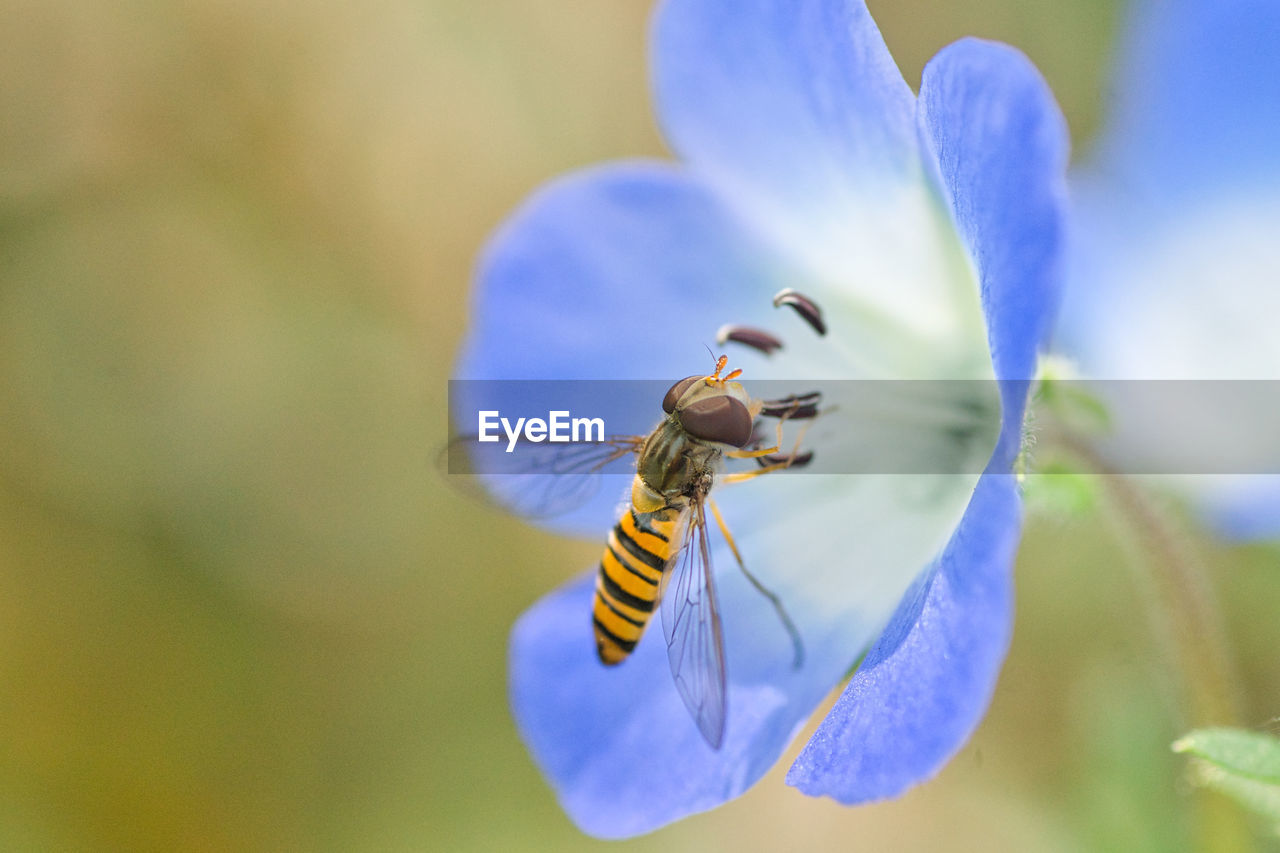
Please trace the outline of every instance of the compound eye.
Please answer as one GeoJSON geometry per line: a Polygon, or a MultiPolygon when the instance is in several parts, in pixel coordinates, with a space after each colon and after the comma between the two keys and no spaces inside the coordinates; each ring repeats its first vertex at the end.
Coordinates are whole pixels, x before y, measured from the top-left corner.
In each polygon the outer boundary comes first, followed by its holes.
{"type": "Polygon", "coordinates": [[[683,379],[674,384],[668,391],[665,396],[662,405],[665,412],[671,414],[674,410],[676,405],[680,399],[693,383],[704,377],[698,376],[691,376],[683,379]]]}
{"type": "Polygon", "coordinates": [[[727,444],[737,447],[743,447],[751,440],[753,429],[753,420],[746,406],[734,397],[719,395],[698,400],[683,408],[679,415],[682,426],[691,435],[702,440],[727,444]]]}

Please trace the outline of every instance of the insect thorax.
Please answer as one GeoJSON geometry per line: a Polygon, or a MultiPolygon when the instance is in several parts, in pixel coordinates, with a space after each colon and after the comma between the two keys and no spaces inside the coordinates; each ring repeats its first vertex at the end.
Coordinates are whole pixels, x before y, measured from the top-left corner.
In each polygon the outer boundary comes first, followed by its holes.
{"type": "MultiPolygon", "coordinates": [[[[683,506],[694,494],[706,494],[723,457],[720,448],[692,437],[672,418],[668,416],[654,431],[644,443],[637,461],[637,486],[642,485],[650,493],[649,501],[662,500],[666,506],[683,506]]],[[[638,489],[633,487],[633,501],[639,509],[646,509],[635,500],[638,489]]]]}

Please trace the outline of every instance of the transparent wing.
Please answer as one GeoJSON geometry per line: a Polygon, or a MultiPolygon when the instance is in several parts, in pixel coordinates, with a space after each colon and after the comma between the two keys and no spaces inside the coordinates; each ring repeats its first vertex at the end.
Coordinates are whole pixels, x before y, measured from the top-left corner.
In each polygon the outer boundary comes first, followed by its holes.
{"type": "Polygon", "coordinates": [[[512,452],[507,452],[507,441],[480,442],[474,434],[453,438],[442,452],[437,465],[455,487],[482,501],[495,502],[504,509],[528,517],[548,517],[570,511],[588,502],[598,491],[603,473],[631,473],[621,464],[637,454],[644,439],[640,436],[612,436],[598,442],[540,443],[519,441],[512,452]]]}
{"type": "Polygon", "coordinates": [[[695,501],[686,514],[681,548],[673,557],[662,577],[659,590],[663,628],[667,643],[669,663],[678,692],[707,742],[716,750],[720,747],[723,737],[726,714],[726,678],[724,644],[714,584],[704,507],[701,501],[695,501]]]}

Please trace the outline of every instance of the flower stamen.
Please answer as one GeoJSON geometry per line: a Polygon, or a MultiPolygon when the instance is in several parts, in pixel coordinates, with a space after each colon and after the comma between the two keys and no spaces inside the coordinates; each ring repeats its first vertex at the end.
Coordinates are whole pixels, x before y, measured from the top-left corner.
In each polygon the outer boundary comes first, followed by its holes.
{"type": "Polygon", "coordinates": [[[727,324],[718,329],[716,336],[717,344],[722,346],[730,341],[748,346],[768,356],[777,350],[783,347],[782,341],[768,332],[750,327],[727,324]]]}
{"type": "Polygon", "coordinates": [[[785,465],[789,468],[796,468],[805,466],[812,461],[815,453],[811,450],[792,455],[780,453],[757,457],[755,461],[762,467],[785,465]]]}
{"type": "Polygon", "coordinates": [[[826,335],[826,325],[823,319],[820,307],[810,298],[791,288],[785,288],[773,296],[773,307],[791,306],[801,318],[805,320],[821,337],[826,335]]]}
{"type": "Polygon", "coordinates": [[[792,395],[776,400],[764,401],[760,412],[760,416],[797,420],[812,419],[818,415],[818,405],[821,400],[821,392],[815,391],[800,395],[792,395]]]}

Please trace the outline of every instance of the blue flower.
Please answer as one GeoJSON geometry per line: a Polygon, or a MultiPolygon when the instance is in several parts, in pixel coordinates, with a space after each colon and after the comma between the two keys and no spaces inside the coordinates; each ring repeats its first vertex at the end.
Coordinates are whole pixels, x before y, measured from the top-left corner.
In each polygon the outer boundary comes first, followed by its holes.
{"type": "MultiPolygon", "coordinates": [[[[1062,343],[1088,376],[1111,379],[1280,379],[1280,337],[1273,331],[1280,308],[1280,80],[1280,4],[1272,0],[1145,0],[1136,5],[1121,49],[1111,114],[1087,164],[1072,175],[1074,245],[1068,294],[1063,306],[1062,343]]],[[[1280,478],[1197,478],[1182,483],[1194,493],[1222,532],[1243,537],[1280,535],[1280,478]]],[[[1273,405],[1264,405],[1252,418],[1238,418],[1239,434],[1222,442],[1240,450],[1252,442],[1260,458],[1273,453],[1279,422],[1273,405]]],[[[1135,442],[1151,442],[1150,435],[1133,437],[1135,442]]],[[[1184,407],[1183,416],[1194,416],[1193,405],[1184,407]]]]}
{"type": "MultiPolygon", "coordinates": [[[[783,473],[715,492],[750,566],[784,601],[806,642],[805,665],[793,670],[790,646],[768,603],[743,580],[723,544],[714,552],[729,671],[728,720],[722,749],[709,749],[674,690],[661,633],[644,637],[630,659],[615,669],[599,665],[590,632],[592,577],[588,574],[534,604],[513,629],[510,696],[519,730],[570,816],[588,833],[613,838],[643,833],[741,794],[768,770],[819,703],[865,655],[852,680],[791,769],[788,783],[849,804],[893,796],[937,772],[970,735],[987,707],[1011,635],[1012,561],[1020,531],[1020,506],[1011,466],[1020,448],[1027,386],[1056,306],[1067,149],[1066,127],[1044,83],[1024,56],[1003,45],[968,39],[944,49],[925,69],[919,98],[911,94],[861,0],[672,0],[659,8],[653,30],[653,82],[663,129],[680,161],[615,163],[559,179],[535,194],[493,237],[480,266],[472,329],[458,368],[459,378],[678,378],[707,369],[705,345],[724,321],[790,330],[780,357],[733,353],[745,380],[804,376],[805,392],[818,378],[1003,379],[976,473],[838,476],[783,473]],[[795,287],[824,307],[830,334],[821,339],[769,302],[783,287],[795,287]]],[[[858,400],[845,400],[811,432],[819,456],[858,444],[858,400]]],[[[554,524],[601,541],[614,519],[616,494],[554,524]]],[[[901,425],[945,445],[944,426],[916,413],[901,425]]],[[[645,401],[650,423],[660,416],[656,401],[645,401]]]]}

